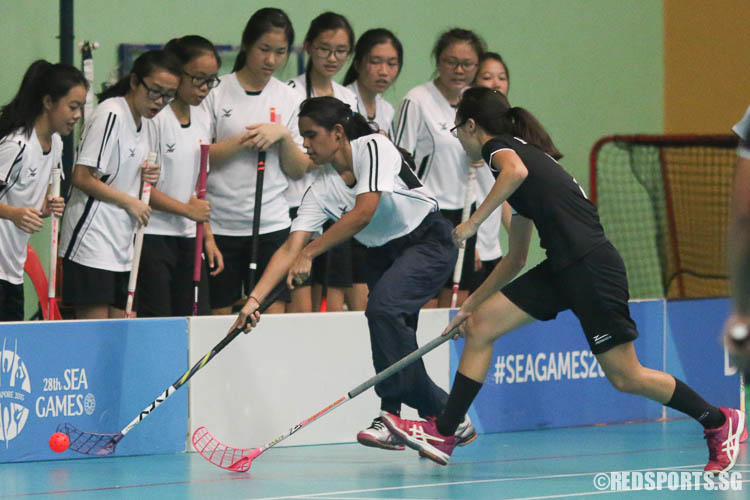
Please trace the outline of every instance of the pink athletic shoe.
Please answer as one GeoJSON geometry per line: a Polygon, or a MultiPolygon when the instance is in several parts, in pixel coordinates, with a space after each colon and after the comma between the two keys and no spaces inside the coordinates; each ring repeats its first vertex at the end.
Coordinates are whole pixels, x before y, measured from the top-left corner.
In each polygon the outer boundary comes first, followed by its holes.
{"type": "Polygon", "coordinates": [[[745,428],[745,413],[738,410],[719,407],[726,418],[726,422],[721,427],[714,429],[708,429],[704,430],[704,434],[709,450],[709,460],[704,469],[707,472],[711,472],[717,474],[721,472],[727,471],[733,467],[739,454],[739,447],[740,439],[745,428]]]}
{"type": "Polygon", "coordinates": [[[395,415],[388,413],[381,417],[388,429],[403,440],[407,446],[418,451],[428,458],[441,465],[447,465],[450,459],[451,454],[456,444],[456,436],[445,436],[439,433],[436,427],[436,418],[433,417],[425,421],[410,420],[402,419],[395,415]]]}

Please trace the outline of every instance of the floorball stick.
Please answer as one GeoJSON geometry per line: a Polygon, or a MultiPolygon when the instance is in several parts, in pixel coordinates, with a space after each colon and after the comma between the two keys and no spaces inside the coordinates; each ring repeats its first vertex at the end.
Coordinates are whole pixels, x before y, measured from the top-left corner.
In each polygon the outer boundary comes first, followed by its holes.
{"type": "Polygon", "coordinates": [[[245,472],[249,470],[253,460],[272,447],[281,442],[304,427],[375,385],[408,366],[453,337],[452,336],[459,331],[457,327],[447,334],[439,336],[364,382],[308,418],[299,423],[263,446],[253,449],[244,449],[227,446],[214,438],[207,428],[201,426],[193,433],[192,442],[195,449],[207,460],[218,467],[237,472],[245,472]]]}
{"type": "MultiPolygon", "coordinates": [[[[193,274],[194,296],[192,315],[198,315],[199,295],[199,287],[201,279],[204,227],[204,223],[200,222],[196,224],[196,236],[193,274]]],[[[209,145],[200,144],[200,170],[197,185],[197,198],[200,200],[205,200],[209,157],[209,145]]]]}
{"type": "MultiPolygon", "coordinates": [[[[59,229],[59,218],[52,213],[51,218],[50,254],[48,278],[48,320],[61,320],[62,316],[57,305],[56,296],[56,287],[57,265],[58,258],[57,253],[58,249],[59,229]]],[[[62,168],[52,168],[52,185],[50,193],[52,197],[56,198],[60,197],[62,168]]]]}
{"type": "MultiPolygon", "coordinates": [[[[450,307],[455,308],[457,304],[459,288],[465,256],[466,241],[464,241],[459,248],[458,255],[453,275],[453,283],[450,307]]],[[[469,167],[469,172],[465,195],[464,206],[462,211],[461,220],[462,223],[467,221],[470,215],[474,192],[474,185],[476,177],[476,173],[474,167],[469,167]]],[[[475,257],[471,256],[472,260],[475,257]]]]}
{"type": "MultiPolygon", "coordinates": [[[[117,445],[133,428],[147,417],[171,395],[181,387],[242,332],[242,328],[234,328],[215,346],[152,402],[146,407],[126,426],[120,432],[109,434],[89,432],[79,430],[69,423],[58,424],[57,432],[64,432],[69,438],[70,442],[69,449],[82,454],[102,456],[114,453],[117,445]]],[[[258,310],[262,313],[275,301],[286,288],[285,282],[281,281],[277,286],[262,303],[258,310]]]]}
{"type": "MultiPolygon", "coordinates": [[[[125,311],[126,318],[133,318],[133,305],[141,254],[145,229],[145,225],[141,225],[137,229],[134,246],[134,252],[131,270],[129,276],[128,289],[128,293],[125,311]]],[[[144,182],[140,198],[145,204],[149,205],[151,190],[152,186],[148,183],[144,182]]],[[[156,153],[151,151],[148,155],[147,162],[150,165],[156,163],[156,153]]]]}

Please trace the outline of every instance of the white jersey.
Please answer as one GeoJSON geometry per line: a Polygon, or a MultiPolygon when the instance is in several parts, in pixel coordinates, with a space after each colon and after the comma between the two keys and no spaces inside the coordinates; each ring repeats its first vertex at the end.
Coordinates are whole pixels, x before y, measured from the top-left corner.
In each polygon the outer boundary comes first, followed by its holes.
{"type": "Polygon", "coordinates": [[[353,237],[367,247],[378,247],[413,231],[428,214],[438,209],[436,201],[420,183],[409,167],[402,162],[401,154],[387,137],[377,132],[351,141],[353,168],[356,184],[352,187],[347,186],[332,165],[326,165],[318,172],[312,185],[306,192],[291,230],[319,233],[327,220],[337,221],[345,213],[353,209],[358,195],[370,192],[379,192],[381,196],[375,212],[367,226],[353,237]]]}
{"type": "MultiPolygon", "coordinates": [[[[307,188],[313,181],[317,171],[310,171],[303,178],[296,180],[289,180],[289,186],[285,193],[288,202],[291,207],[298,207],[307,188]]],[[[355,95],[352,91],[336,82],[332,80],[333,96],[349,105],[353,111],[357,109],[357,100],[355,95]]],[[[302,73],[288,82],[288,85],[296,91],[301,96],[302,100],[307,99],[306,75],[302,73]]],[[[313,92],[312,97],[316,96],[313,92]]]]}
{"type": "MultiPolygon", "coordinates": [[[[200,172],[200,143],[211,144],[210,120],[205,109],[201,107],[190,107],[190,123],[186,126],[181,125],[170,105],[151,120],[153,121],[150,130],[151,150],[157,152],[158,162],[161,166],[161,172],[156,188],[166,195],[182,203],[188,203],[191,197],[195,193],[197,180],[200,172]]],[[[145,230],[147,234],[189,237],[194,237],[196,233],[196,222],[186,217],[163,211],[153,210],[145,230]]]]}
{"type": "MultiPolygon", "coordinates": [[[[103,101],[86,122],[76,164],[95,168],[94,175],[114,189],[136,198],[140,197],[141,183],[141,164],[146,160],[149,150],[149,132],[150,120],[142,119],[140,130],[136,125],[134,118],[124,97],[115,97],[103,101]]],[[[84,266],[118,272],[125,272],[131,270],[133,254],[133,237],[136,227],[136,221],[125,209],[90,196],[74,186],[63,217],[62,229],[59,247],[59,255],[84,266]]]]}
{"type": "MultiPolygon", "coordinates": [[[[490,215],[481,225],[477,233],[476,249],[482,261],[490,261],[500,258],[503,254],[500,242],[499,236],[502,223],[501,207],[493,211],[490,215]]],[[[483,163],[482,167],[476,168],[476,190],[477,206],[479,206],[486,198],[495,183],[495,179],[487,165],[483,163]]]]}
{"type": "Polygon", "coordinates": [[[748,107],[743,118],[731,129],[737,134],[740,139],[740,142],[738,150],[738,155],[744,158],[750,159],[750,107],[748,107]]]}
{"type": "Polygon", "coordinates": [[[393,106],[380,95],[376,95],[375,101],[376,107],[375,116],[372,117],[368,116],[366,108],[362,100],[361,94],[359,90],[356,80],[346,87],[351,90],[355,94],[357,102],[356,111],[366,118],[369,122],[373,122],[378,125],[379,130],[384,132],[391,138],[393,138],[392,122],[395,112],[393,106]]]}
{"type": "MultiPolygon", "coordinates": [[[[272,76],[265,88],[258,92],[246,92],[238,81],[235,72],[221,77],[221,84],[210,92],[202,104],[209,114],[214,142],[221,142],[246,132],[246,126],[261,123],[269,123],[273,108],[276,121],[284,125],[290,130],[293,140],[301,146],[302,139],[299,133],[297,115],[301,99],[295,91],[272,76]]],[[[252,236],[258,152],[244,149],[221,165],[212,164],[207,183],[207,198],[211,204],[211,227],[214,234],[230,236],[252,236]]],[[[283,194],[288,185],[287,178],[281,169],[279,157],[279,144],[267,149],[262,194],[260,234],[282,230],[290,226],[289,206],[283,194]]]]}
{"type": "MultiPolygon", "coordinates": [[[[45,199],[53,168],[61,168],[62,148],[62,140],[56,132],[52,137],[50,150],[45,153],[33,128],[28,136],[19,130],[0,140],[0,203],[16,207],[31,207],[41,210],[45,199]]],[[[27,253],[27,246],[30,235],[17,227],[11,220],[0,218],[0,279],[21,286],[24,281],[24,269],[27,253]]]]}
{"type": "Polygon", "coordinates": [[[450,131],[454,124],[456,111],[435,86],[434,82],[430,81],[414,88],[408,92],[401,104],[394,132],[396,144],[413,154],[417,168],[417,176],[435,195],[442,209],[463,209],[470,162],[459,141],[450,131]]]}

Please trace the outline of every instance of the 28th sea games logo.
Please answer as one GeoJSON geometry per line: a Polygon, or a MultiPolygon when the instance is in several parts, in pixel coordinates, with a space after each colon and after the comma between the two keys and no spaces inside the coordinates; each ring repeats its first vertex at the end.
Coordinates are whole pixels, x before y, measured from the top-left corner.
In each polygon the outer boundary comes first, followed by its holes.
{"type": "Polygon", "coordinates": [[[27,421],[30,412],[29,407],[31,392],[31,384],[29,374],[25,364],[18,353],[18,341],[14,342],[12,347],[7,344],[4,338],[0,352],[0,441],[4,441],[6,449],[10,441],[19,435],[27,421]]]}

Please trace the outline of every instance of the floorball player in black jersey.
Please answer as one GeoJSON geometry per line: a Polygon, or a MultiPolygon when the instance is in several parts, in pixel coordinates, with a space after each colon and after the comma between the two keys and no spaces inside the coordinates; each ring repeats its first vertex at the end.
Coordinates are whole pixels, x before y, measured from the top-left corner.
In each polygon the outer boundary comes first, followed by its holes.
{"type": "Polygon", "coordinates": [[[473,160],[483,158],[496,176],[496,182],[487,198],[469,220],[453,229],[454,242],[459,243],[476,233],[479,225],[506,199],[513,209],[508,252],[487,279],[466,301],[446,329],[445,334],[458,325],[466,343],[446,408],[437,418],[424,421],[408,421],[393,415],[384,415],[384,423],[408,445],[442,465],[447,465],[454,446],[454,433],[481,387],[491,362],[494,341],[503,335],[533,320],[551,320],[560,312],[571,309],[581,323],[591,349],[612,385],[620,391],[644,396],[691,416],[703,425],[709,449],[709,461],[704,470],[716,473],[730,469],[736,461],[744,428],[745,416],[740,411],[712,406],[686,385],[669,374],[641,366],[632,343],[639,334],[629,313],[627,280],[623,260],[604,234],[596,209],[575,180],[552,158],[559,155],[542,125],[526,109],[511,107],[502,93],[486,88],[473,88],[465,92],[457,110],[454,130],[463,147],[473,160]],[[512,282],[525,263],[533,225],[537,228],[547,259],[512,282]]]}

